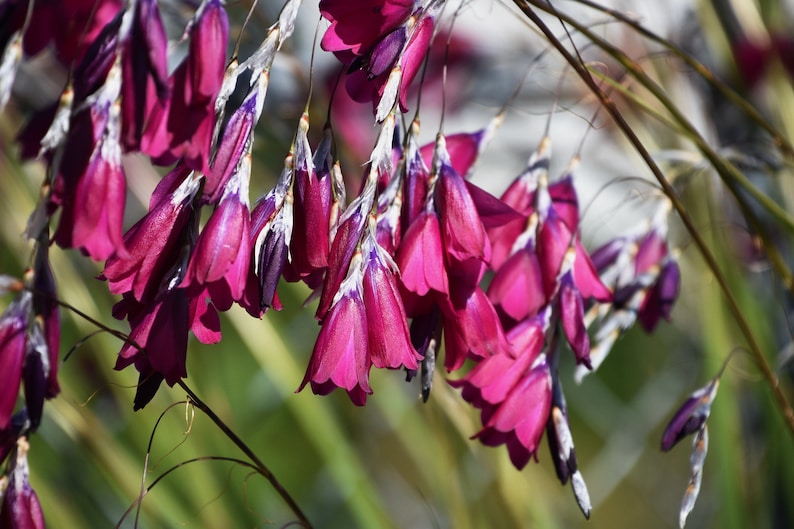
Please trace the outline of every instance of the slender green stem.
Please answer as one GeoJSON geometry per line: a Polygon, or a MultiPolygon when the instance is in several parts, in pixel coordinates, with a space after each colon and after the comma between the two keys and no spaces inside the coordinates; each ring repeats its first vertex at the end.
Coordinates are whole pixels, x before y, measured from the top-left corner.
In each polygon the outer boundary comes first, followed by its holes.
{"type": "Polygon", "coordinates": [[[771,390],[782,415],[792,435],[794,435],[794,412],[781,388],[777,377],[768,362],[727,281],[715,257],[694,224],[680,198],[640,139],[636,135],[615,104],[593,78],[587,67],[564,46],[529,4],[535,5],[533,0],[513,0],[517,7],[535,24],[581,78],[590,91],[594,94],[651,171],[670,200],[720,287],[755,360],[771,390]]]}
{"type": "Polygon", "coordinates": [[[182,379],[177,383],[187,394],[195,406],[206,414],[227,437],[246,455],[255,466],[260,474],[267,479],[275,490],[296,516],[302,525],[308,529],[312,529],[312,525],[297,503],[269,469],[253,451],[213,412],[211,408],[200,399],[187,385],[182,379]]]}

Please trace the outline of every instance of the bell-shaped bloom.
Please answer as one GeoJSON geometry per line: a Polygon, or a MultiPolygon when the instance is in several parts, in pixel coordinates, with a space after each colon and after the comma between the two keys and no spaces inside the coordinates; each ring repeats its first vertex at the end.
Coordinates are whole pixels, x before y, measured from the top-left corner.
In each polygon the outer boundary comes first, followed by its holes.
{"type": "Polygon", "coordinates": [[[403,367],[410,370],[417,370],[420,357],[412,345],[405,311],[400,295],[395,275],[396,265],[385,251],[376,241],[370,232],[365,237],[362,247],[363,259],[363,301],[366,311],[369,354],[373,365],[378,368],[398,369],[403,367]]]}
{"type": "Polygon", "coordinates": [[[717,377],[701,388],[692,393],[688,398],[679,408],[665,429],[661,443],[661,451],[668,451],[682,439],[687,436],[697,432],[703,428],[709,416],[712,404],[719,386],[719,378],[717,377]]]}
{"type": "Polygon", "coordinates": [[[74,194],[74,202],[71,209],[64,206],[64,215],[59,222],[58,241],[61,246],[80,248],[92,258],[96,260],[104,260],[114,253],[122,254],[126,253],[122,237],[123,224],[126,195],[126,178],[121,162],[121,150],[118,141],[118,107],[114,105],[106,132],[94,152],[84,173],[77,184],[74,194]],[[62,235],[71,227],[71,239],[68,244],[64,244],[62,235]]]}
{"type": "Polygon", "coordinates": [[[449,372],[459,369],[467,358],[481,359],[504,353],[510,348],[498,316],[494,308],[483,291],[478,288],[468,298],[464,306],[460,308],[448,300],[444,300],[441,304],[442,313],[444,317],[445,367],[449,372]]]}
{"type": "Polygon", "coordinates": [[[12,302],[0,318],[0,373],[2,373],[3,381],[0,385],[0,431],[8,427],[18,397],[26,349],[28,324],[31,316],[31,293],[23,293],[12,302]]]}
{"type": "Polygon", "coordinates": [[[507,334],[513,348],[509,351],[484,358],[464,379],[452,382],[452,386],[463,387],[463,398],[481,409],[483,427],[474,437],[489,446],[507,445],[511,460],[518,469],[522,469],[536,452],[550,413],[552,398],[552,384],[550,371],[543,348],[548,321],[548,312],[536,318],[525,320],[507,334]]]}
{"type": "Polygon", "coordinates": [[[28,442],[22,437],[17,443],[16,463],[12,465],[7,484],[0,506],[0,527],[11,529],[45,529],[45,523],[43,513],[38,498],[29,481],[29,469],[27,459],[28,442]]]}
{"type": "Polygon", "coordinates": [[[490,260],[490,244],[474,203],[464,180],[453,167],[446,149],[446,142],[443,135],[439,135],[436,142],[435,167],[436,181],[433,202],[440,221],[445,266],[450,279],[450,285],[454,284],[454,288],[450,288],[450,298],[456,306],[463,306],[477,287],[490,260]]]}
{"type": "Polygon", "coordinates": [[[124,235],[124,244],[128,251],[127,255],[115,254],[107,260],[102,277],[108,280],[110,291],[115,294],[130,292],[139,302],[145,298],[153,299],[159,291],[162,279],[172,266],[182,248],[181,243],[193,212],[192,204],[200,186],[200,179],[185,173],[184,167],[177,166],[171,173],[164,178],[153,193],[149,212],[124,235]]]}
{"type": "MultiPolygon", "coordinates": [[[[296,140],[295,157],[295,171],[292,239],[290,245],[291,265],[296,274],[301,277],[306,277],[317,271],[324,270],[328,265],[328,256],[330,249],[331,209],[333,204],[332,181],[333,162],[331,155],[332,135],[329,127],[325,131],[312,161],[307,137],[299,126],[299,136],[296,140]],[[298,150],[298,142],[304,145],[298,150]]],[[[305,116],[307,129],[309,116],[305,116]]]]}
{"type": "MultiPolygon", "coordinates": [[[[488,296],[502,317],[503,322],[509,320],[511,324],[535,315],[546,305],[548,301],[543,289],[542,274],[535,245],[535,227],[532,223],[516,244],[523,244],[524,247],[514,252],[496,271],[488,289],[488,296]]],[[[537,220],[534,215],[529,218],[537,220]]]]}
{"type": "MultiPolygon", "coordinates": [[[[248,170],[240,170],[228,182],[222,198],[199,235],[192,252],[187,272],[182,287],[194,289],[221,283],[217,288],[227,291],[232,300],[238,300],[242,298],[247,278],[250,258],[249,237],[250,216],[248,202],[248,170]]],[[[227,310],[230,303],[222,303],[216,299],[216,303],[227,310]]]]}
{"type": "Polygon", "coordinates": [[[122,131],[121,142],[126,151],[139,151],[147,122],[157,104],[164,104],[169,96],[169,89],[167,59],[167,38],[156,0],[134,0],[125,13],[120,32],[122,83],[121,105],[122,123],[122,131]]]}
{"type": "Polygon", "coordinates": [[[426,296],[431,290],[443,294],[449,294],[449,285],[446,269],[444,265],[444,252],[442,240],[440,223],[437,215],[433,212],[423,212],[416,219],[403,236],[398,251],[396,260],[401,271],[401,281],[405,289],[419,296],[426,296]]]}
{"type": "Polygon", "coordinates": [[[189,308],[184,289],[173,289],[161,296],[153,306],[147,306],[139,303],[128,294],[114,308],[114,316],[119,319],[126,317],[130,323],[130,342],[123,345],[118,356],[115,369],[120,370],[130,365],[143,363],[162,375],[170,385],[187,376],[185,364],[189,326],[189,308]]]}
{"type": "Polygon", "coordinates": [[[302,390],[309,382],[315,394],[326,395],[338,387],[346,390],[352,402],[360,407],[366,403],[366,396],[372,393],[369,383],[369,373],[372,363],[369,352],[367,313],[362,294],[362,279],[360,266],[352,266],[350,274],[340,287],[333,304],[325,315],[319,335],[315,344],[307,371],[298,391],[302,390]]]}
{"type": "Polygon", "coordinates": [[[374,46],[382,38],[404,22],[412,14],[414,7],[414,0],[365,0],[353,4],[346,0],[321,0],[319,5],[321,14],[332,23],[323,36],[321,46],[324,50],[335,52],[348,51],[361,56],[374,46]]]}
{"type": "MultiPolygon", "coordinates": [[[[120,10],[122,2],[118,0],[93,0],[45,1],[33,1],[33,8],[23,41],[25,56],[35,56],[51,43],[56,58],[66,65],[70,65],[81,58],[90,44],[95,40],[102,29],[120,10]]],[[[7,22],[9,29],[21,29],[28,9],[29,0],[5,2],[0,14],[0,21],[4,26],[7,22]]],[[[0,45],[2,45],[2,32],[0,32],[0,45]]]]}
{"type": "Polygon", "coordinates": [[[215,101],[224,79],[228,33],[228,19],[220,0],[204,0],[188,27],[190,42],[187,56],[170,78],[170,96],[162,106],[156,107],[147,124],[147,132],[142,141],[142,150],[148,153],[161,164],[169,164],[181,157],[190,168],[207,173],[209,168],[210,147],[215,125],[215,101]]]}
{"type": "Polygon", "coordinates": [[[439,2],[431,2],[424,8],[414,10],[414,2],[410,0],[377,0],[354,4],[332,0],[324,0],[319,4],[322,15],[331,21],[331,25],[324,35],[320,46],[327,51],[332,51],[350,68],[346,84],[347,89],[353,99],[360,102],[372,101],[377,120],[382,121],[394,105],[399,103],[402,111],[407,110],[406,101],[408,88],[418,72],[433,36],[435,16],[439,6],[439,2]]]}

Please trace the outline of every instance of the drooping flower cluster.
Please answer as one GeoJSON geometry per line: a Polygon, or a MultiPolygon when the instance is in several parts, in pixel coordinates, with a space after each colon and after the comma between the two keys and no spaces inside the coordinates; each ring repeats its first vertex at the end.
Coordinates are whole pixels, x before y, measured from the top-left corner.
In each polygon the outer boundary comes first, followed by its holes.
{"type": "MultiPolygon", "coordinates": [[[[322,0],[319,9],[330,24],[320,46],[336,54],[347,68],[346,88],[355,100],[372,103],[379,133],[358,195],[348,203],[340,165],[333,158],[333,134],[329,123],[314,150],[310,142],[308,105],[301,117],[277,184],[251,206],[249,195],[255,125],[260,120],[275,54],[292,32],[299,1],[289,1],[257,50],[247,60],[227,59],[228,21],[221,0],[202,0],[184,32],[188,54],[177,64],[168,64],[168,39],[156,0],[132,0],[122,8],[117,1],[100,0],[80,42],[54,45],[72,47],[57,54],[74,69],[58,103],[33,119],[20,137],[25,155],[42,157],[49,165],[41,206],[31,218],[28,234],[38,241],[33,277],[0,321],[0,368],[14,375],[0,393],[0,425],[5,457],[17,441],[38,426],[43,400],[55,395],[58,334],[54,284],[46,262],[49,218],[58,218],[54,242],[106,262],[101,277],[121,300],[114,306],[113,317],[128,320],[131,330],[117,357],[116,369],[134,365],[140,376],[133,407],[143,408],[164,382],[172,386],[186,377],[189,333],[205,344],[221,340],[220,313],[238,304],[255,318],[280,305],[278,281],[302,281],[317,293],[320,331],[299,390],[307,386],[319,395],[343,388],[355,405],[363,405],[373,391],[369,378],[372,367],[407,371],[409,379],[420,374],[422,398],[429,398],[438,354],[448,373],[471,368],[450,382],[480,414],[482,428],[473,435],[487,446],[506,445],[512,463],[520,469],[536,456],[545,430],[560,482],[570,481],[582,511],[589,516],[590,502],[576,459],[558,367],[564,341],[582,373],[596,368],[616,339],[638,319],[649,332],[670,310],[678,291],[678,267],[666,241],[666,209],[654,219],[649,233],[615,240],[591,255],[581,241],[581,220],[574,182],[575,161],[557,181],[549,181],[550,140],[544,139],[527,167],[498,199],[467,180],[498,123],[476,132],[437,136],[433,143],[420,147],[418,117],[404,132],[398,124],[408,105],[408,88],[420,69],[436,29],[443,1],[374,0],[358,3],[322,0]],[[146,214],[125,231],[123,224],[128,174],[122,159],[128,153],[146,153],[155,164],[171,166],[151,195],[146,214]],[[22,378],[27,409],[13,416],[22,378]],[[587,325],[595,320],[599,325],[592,348],[587,325]]],[[[26,498],[31,517],[35,511],[22,463],[12,470],[15,498],[26,498]]],[[[22,46],[43,15],[35,9],[17,37],[0,34],[9,46],[22,46]]],[[[21,1],[8,4],[18,10],[29,4],[21,1]]]]}

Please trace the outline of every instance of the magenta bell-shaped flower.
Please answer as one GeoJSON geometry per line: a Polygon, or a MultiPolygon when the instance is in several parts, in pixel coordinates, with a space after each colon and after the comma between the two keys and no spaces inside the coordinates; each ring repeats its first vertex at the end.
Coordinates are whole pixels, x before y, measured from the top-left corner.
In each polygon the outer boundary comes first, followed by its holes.
{"type": "Polygon", "coordinates": [[[0,430],[7,428],[11,419],[17,399],[22,378],[24,358],[26,353],[27,331],[31,315],[31,293],[24,292],[11,303],[0,318],[0,371],[3,375],[3,381],[0,385],[0,430]]]}

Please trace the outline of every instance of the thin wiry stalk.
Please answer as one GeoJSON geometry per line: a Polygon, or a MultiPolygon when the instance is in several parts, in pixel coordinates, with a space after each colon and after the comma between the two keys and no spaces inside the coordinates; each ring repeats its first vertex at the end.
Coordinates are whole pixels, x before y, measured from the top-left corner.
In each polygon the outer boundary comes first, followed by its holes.
{"type": "MultiPolygon", "coordinates": [[[[615,123],[637,152],[651,171],[672,203],[678,214],[720,287],[737,322],[738,326],[748,343],[752,355],[768,384],[783,417],[793,437],[794,435],[794,412],[781,388],[777,377],[768,362],[755,335],[746,319],[730,286],[715,257],[698,231],[680,198],[651,155],[625,119],[615,104],[593,78],[586,66],[568,50],[532,8],[535,4],[534,0],[513,0],[517,7],[542,31],[545,36],[577,73],[589,89],[598,99],[615,123]]],[[[585,35],[586,29],[577,27],[585,35]]]]}
{"type": "Polygon", "coordinates": [[[675,43],[649,30],[637,21],[619,11],[596,3],[591,0],[574,0],[578,3],[587,7],[606,14],[623,23],[634,30],[639,34],[651,41],[662,45],[687,65],[704,80],[716,89],[738,108],[752,121],[767,132],[775,143],[787,157],[794,157],[794,148],[789,141],[742,96],[715,76],[711,70],[675,43]]]}
{"type": "Polygon", "coordinates": [[[227,437],[248,457],[262,476],[266,478],[271,485],[296,516],[302,525],[308,529],[312,529],[312,525],[295,500],[269,469],[253,451],[215,414],[213,410],[196,395],[182,379],[177,383],[188,395],[190,399],[196,407],[206,414],[227,437]]]}

